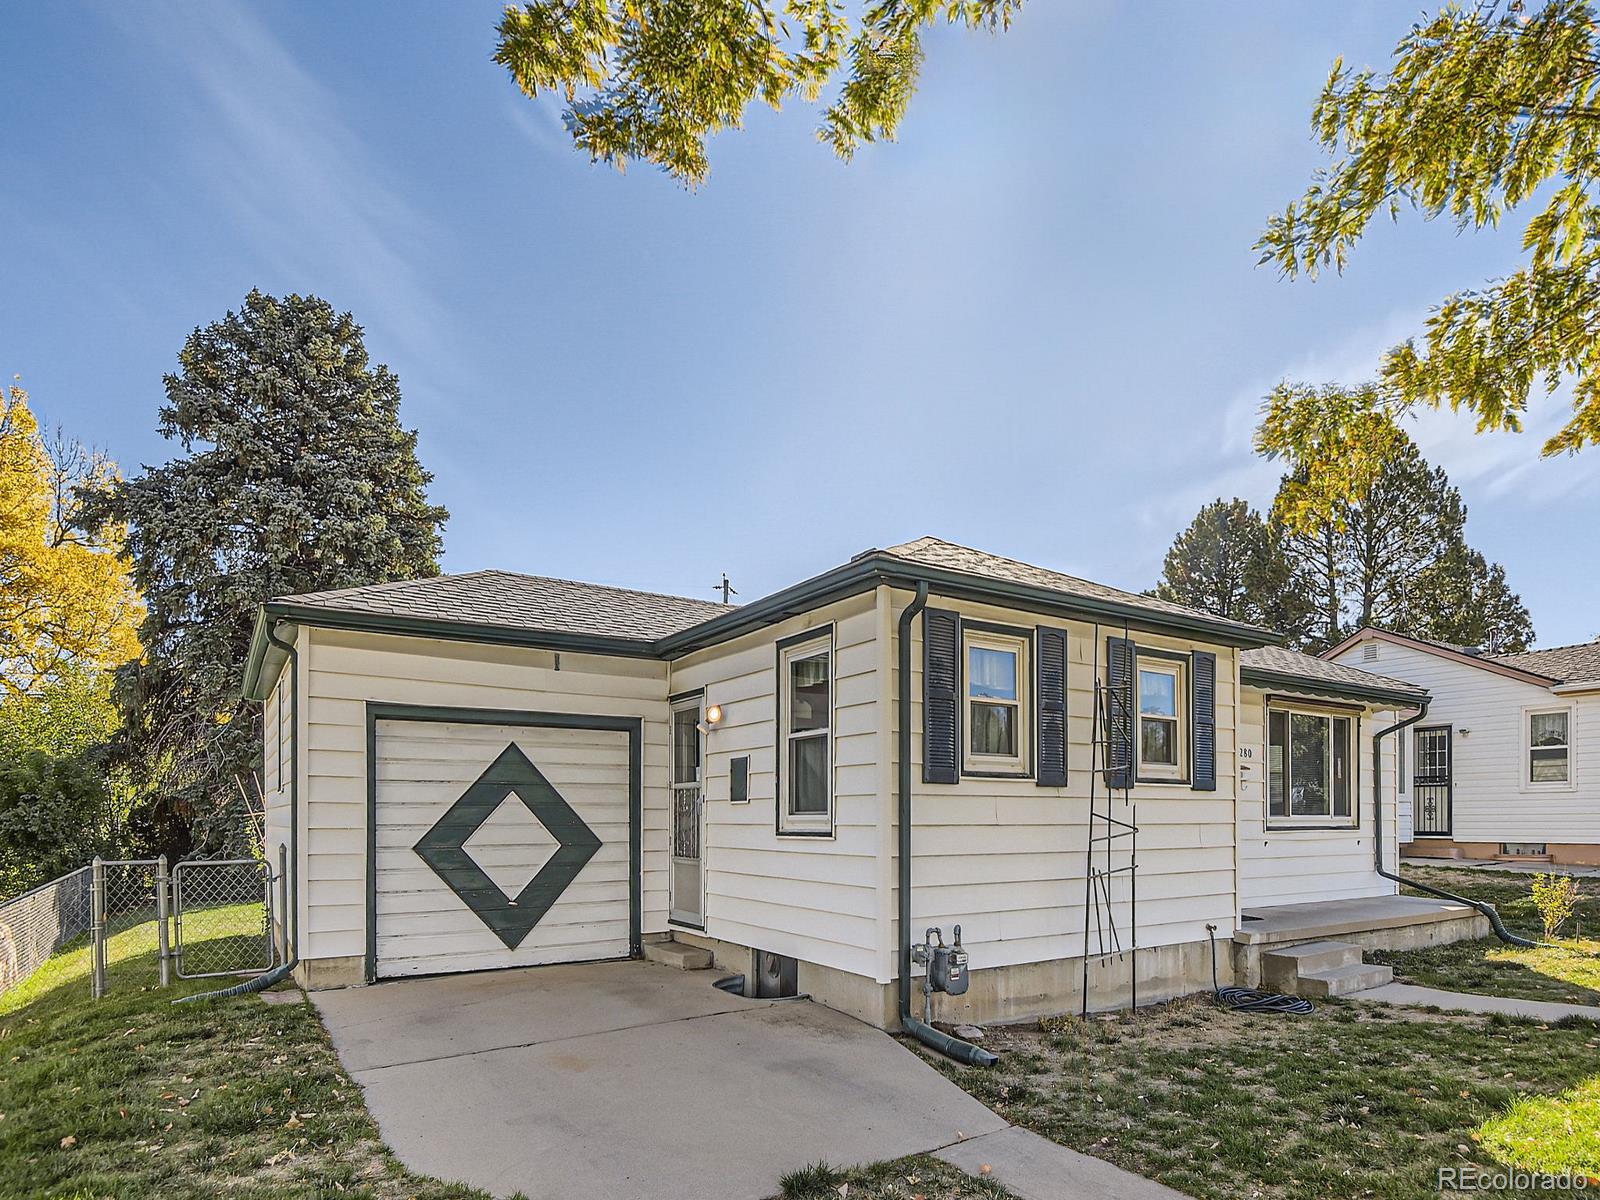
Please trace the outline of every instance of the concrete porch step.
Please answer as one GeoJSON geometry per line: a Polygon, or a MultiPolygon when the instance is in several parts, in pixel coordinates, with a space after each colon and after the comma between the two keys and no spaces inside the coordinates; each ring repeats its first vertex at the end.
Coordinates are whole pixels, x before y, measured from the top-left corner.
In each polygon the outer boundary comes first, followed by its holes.
{"type": "Polygon", "coordinates": [[[713,959],[711,951],[698,947],[673,941],[645,942],[642,948],[643,957],[648,961],[688,971],[710,969],[713,959]]]}
{"type": "Polygon", "coordinates": [[[1385,985],[1393,981],[1393,969],[1387,965],[1369,964],[1359,962],[1299,976],[1294,994],[1310,998],[1324,998],[1341,996],[1385,985]]]}
{"type": "Polygon", "coordinates": [[[1284,947],[1265,952],[1261,958],[1263,983],[1268,987],[1293,992],[1295,981],[1307,975],[1361,963],[1363,949],[1353,944],[1330,940],[1319,940],[1284,947]]]}

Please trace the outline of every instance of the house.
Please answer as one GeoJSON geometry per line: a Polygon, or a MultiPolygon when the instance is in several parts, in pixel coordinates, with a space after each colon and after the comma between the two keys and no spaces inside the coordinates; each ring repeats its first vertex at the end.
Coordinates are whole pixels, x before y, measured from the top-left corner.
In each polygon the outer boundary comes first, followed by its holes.
{"type": "Polygon", "coordinates": [[[1325,659],[1407,680],[1428,690],[1432,698],[1426,717],[1401,737],[1404,757],[1402,810],[1410,818],[1402,831],[1405,853],[1425,857],[1540,860],[1554,863],[1600,865],[1600,642],[1499,655],[1366,627],[1325,653],[1325,659]]]}
{"type": "Polygon", "coordinates": [[[1393,749],[1372,736],[1427,698],[1417,685],[1276,648],[1270,631],[931,538],[875,551],[742,607],[491,570],[273,599],[262,607],[248,663],[245,692],[264,702],[269,857],[289,860],[285,929],[308,987],[345,986],[414,975],[661,954],[667,941],[888,1028],[906,1008],[908,945],[936,926],[971,955],[968,992],[940,998],[942,1016],[990,1020],[1172,997],[1233,979],[1256,981],[1266,949],[1345,933],[1369,946],[1449,940],[1480,929],[1475,912],[1398,895],[1376,864],[1380,846],[1394,863],[1393,749]]]}

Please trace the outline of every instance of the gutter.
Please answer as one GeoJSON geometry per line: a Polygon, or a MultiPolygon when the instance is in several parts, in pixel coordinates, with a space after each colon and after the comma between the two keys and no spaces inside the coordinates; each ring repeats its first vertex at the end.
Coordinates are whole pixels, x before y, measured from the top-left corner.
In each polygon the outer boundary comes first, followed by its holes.
{"type": "Polygon", "coordinates": [[[926,607],[929,591],[927,582],[918,582],[914,600],[903,610],[898,622],[897,766],[898,770],[897,802],[898,930],[897,1000],[899,1020],[903,1029],[925,1045],[967,1065],[988,1067],[999,1062],[994,1053],[939,1031],[911,1014],[912,836],[911,635],[912,620],[926,607]]]}
{"type": "Polygon", "coordinates": [[[1375,848],[1374,852],[1375,870],[1382,877],[1437,897],[1472,907],[1487,918],[1495,935],[1508,944],[1531,948],[1541,944],[1512,933],[1506,929],[1496,909],[1491,903],[1471,899],[1410,879],[1385,869],[1383,853],[1381,739],[1400,732],[1424,719],[1432,701],[1425,697],[1414,715],[1374,733],[1372,740],[1373,754],[1373,785],[1375,848]]]}
{"type": "Polygon", "coordinates": [[[301,746],[298,653],[297,644],[281,639],[277,631],[280,621],[264,629],[258,620],[258,628],[269,643],[285,652],[290,681],[290,726],[294,740],[289,772],[289,846],[287,876],[287,911],[284,915],[285,962],[265,973],[227,988],[178,998],[173,1003],[185,1003],[225,998],[264,991],[291,977],[300,962],[299,945],[298,873],[299,863],[299,766],[301,746]]]}

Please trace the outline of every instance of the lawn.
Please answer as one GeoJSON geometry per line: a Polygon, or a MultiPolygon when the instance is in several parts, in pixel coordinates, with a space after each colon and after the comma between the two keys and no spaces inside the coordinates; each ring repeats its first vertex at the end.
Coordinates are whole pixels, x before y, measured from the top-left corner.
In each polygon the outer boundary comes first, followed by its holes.
{"type": "MultiPolygon", "coordinates": [[[[173,996],[220,987],[232,980],[188,980],[165,990],[151,986],[156,977],[152,930],[135,926],[110,939],[110,994],[98,1003],[89,997],[87,948],[65,950],[22,987],[0,999],[0,1198],[65,1200],[207,1198],[352,1197],[430,1200],[488,1200],[483,1192],[412,1175],[386,1150],[357,1088],[344,1072],[313,1009],[303,1003],[269,1005],[257,995],[191,1005],[171,1005],[173,996]]],[[[216,946],[196,941],[197,957],[229,958],[220,937],[216,946]]],[[[233,922],[218,919],[212,926],[225,936],[233,922]]]]}
{"type": "MultiPolygon", "coordinates": [[[[1393,966],[1398,979],[1435,988],[1600,1006],[1600,914],[1600,879],[1580,879],[1582,891],[1573,927],[1552,946],[1529,949],[1510,946],[1494,938],[1405,952],[1373,953],[1368,958],[1393,966]]],[[[1531,875],[1478,869],[1407,866],[1402,873],[1419,881],[1473,899],[1492,901],[1510,931],[1537,940],[1543,938],[1540,921],[1531,899],[1531,875]]]]}
{"type": "Polygon", "coordinates": [[[1600,1085],[1600,1026],[1578,1021],[1546,1027],[1522,1020],[1445,1014],[1373,1004],[1323,1003],[1307,1017],[1250,1016],[1221,1010],[1207,996],[1091,1021],[1060,1019],[1034,1027],[991,1030],[987,1044],[1001,1054],[1000,1067],[986,1071],[934,1061],[963,1087],[1010,1120],[1080,1151],[1091,1153],[1206,1200],[1300,1200],[1371,1197],[1381,1200],[1436,1200],[1438,1167],[1507,1165],[1600,1176],[1600,1140],[1595,1134],[1595,1088],[1600,1085]]]}
{"type": "Polygon", "coordinates": [[[823,1163],[784,1176],[781,1182],[781,1200],[1014,1200],[1014,1195],[991,1179],[971,1176],[933,1156],[915,1156],[910,1158],[840,1171],[823,1163]]]}

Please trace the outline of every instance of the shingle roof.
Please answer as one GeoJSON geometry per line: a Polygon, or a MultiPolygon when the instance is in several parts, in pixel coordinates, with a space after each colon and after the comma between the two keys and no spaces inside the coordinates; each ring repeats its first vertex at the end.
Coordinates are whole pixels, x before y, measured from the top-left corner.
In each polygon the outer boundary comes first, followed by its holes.
{"type": "Polygon", "coordinates": [[[1588,643],[1515,653],[1482,655],[1486,659],[1510,667],[1544,676],[1558,683],[1600,680],[1600,640],[1588,643]]]}
{"type": "Polygon", "coordinates": [[[1372,673],[1280,647],[1260,647],[1240,651],[1241,672],[1253,670],[1303,679],[1310,683],[1323,685],[1336,689],[1341,687],[1385,691],[1421,697],[1426,694],[1426,689],[1412,683],[1372,673]]]}
{"type": "MultiPolygon", "coordinates": [[[[1056,591],[1071,596],[1112,602],[1165,614],[1229,624],[1212,613],[1152,597],[1129,592],[932,537],[927,536],[888,548],[881,553],[910,562],[1056,591]]],[[[1235,622],[1245,628],[1255,628],[1235,622]]]]}
{"type": "Polygon", "coordinates": [[[649,641],[686,629],[732,608],[716,602],[496,570],[480,571],[279,597],[273,604],[303,608],[498,627],[535,632],[572,634],[649,641]]]}

